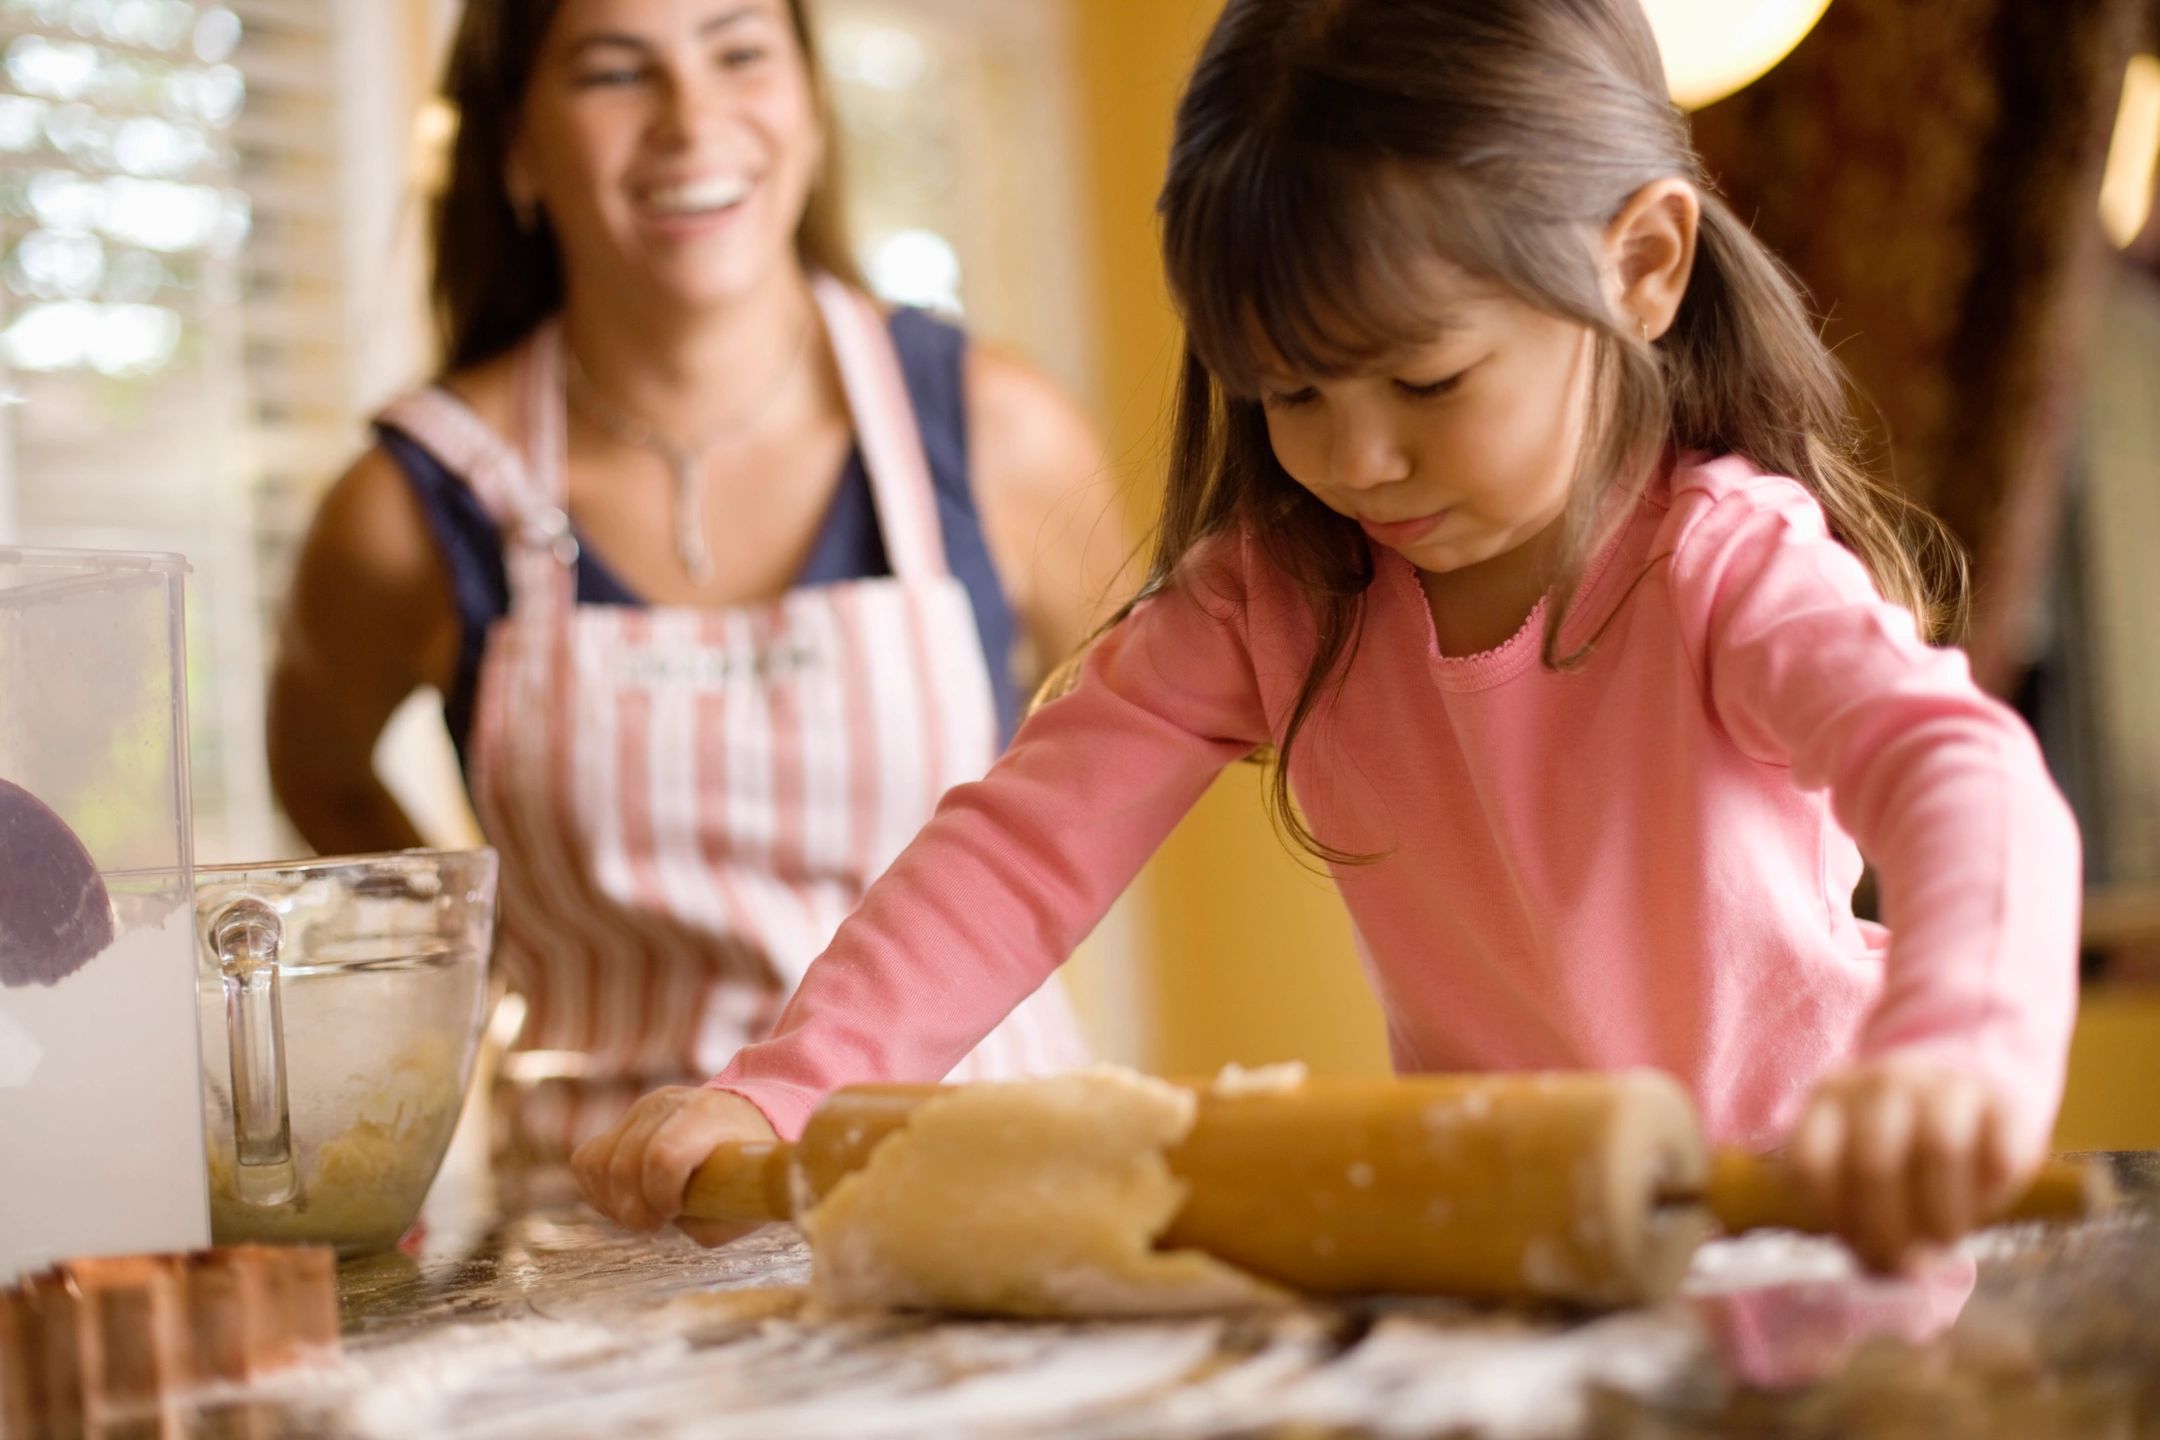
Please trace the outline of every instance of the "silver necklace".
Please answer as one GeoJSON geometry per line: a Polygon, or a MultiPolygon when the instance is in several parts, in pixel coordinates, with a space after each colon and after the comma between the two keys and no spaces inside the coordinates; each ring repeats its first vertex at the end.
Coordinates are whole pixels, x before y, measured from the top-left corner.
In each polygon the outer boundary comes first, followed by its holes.
{"type": "Polygon", "coordinates": [[[744,406],[691,447],[678,445],[655,426],[613,404],[597,389],[569,344],[562,345],[568,394],[589,417],[618,442],[656,453],[669,467],[673,477],[676,544],[679,558],[695,583],[710,583],[714,569],[704,522],[705,461],[718,444],[751,422],[774,401],[802,358],[815,322],[814,310],[804,323],[789,354],[755,404],[744,406]]]}

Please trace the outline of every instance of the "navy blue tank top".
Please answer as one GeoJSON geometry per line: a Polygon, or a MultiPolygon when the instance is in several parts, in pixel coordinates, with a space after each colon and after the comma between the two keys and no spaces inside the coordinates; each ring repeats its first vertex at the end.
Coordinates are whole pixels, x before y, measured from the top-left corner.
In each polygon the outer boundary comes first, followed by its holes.
{"type": "MultiPolygon", "coordinates": [[[[1001,744],[1016,724],[1020,691],[1013,670],[1016,621],[989,554],[970,484],[964,387],[965,333],[920,310],[899,309],[889,321],[930,468],[949,568],[970,596],[999,715],[1001,744]]],[[[475,695],[488,629],[509,611],[509,591],[499,529],[472,491],[418,440],[389,425],[377,425],[378,440],[406,476],[446,565],[459,622],[460,642],[452,692],[445,697],[445,716],[461,765],[465,765],[475,695]]],[[[859,443],[852,451],[795,587],[887,577],[891,572],[859,443]]],[[[575,580],[579,604],[640,606],[648,603],[580,537],[575,580]]]]}

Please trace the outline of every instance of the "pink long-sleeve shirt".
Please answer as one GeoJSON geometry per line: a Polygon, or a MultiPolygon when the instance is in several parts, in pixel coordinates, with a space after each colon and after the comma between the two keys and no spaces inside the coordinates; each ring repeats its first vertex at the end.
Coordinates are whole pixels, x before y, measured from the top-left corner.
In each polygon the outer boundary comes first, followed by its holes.
{"type": "MultiPolygon", "coordinates": [[[[2078,832],[2024,724],[1974,686],[1962,654],[1923,645],[1908,612],[1885,601],[1804,488],[1731,458],[1688,457],[1653,482],[1591,564],[1563,640],[1606,626],[1582,668],[1557,674],[1539,664],[1543,608],[1500,648],[1461,659],[1440,654],[1423,589],[1407,560],[1380,549],[1360,644],[1335,695],[1291,750],[1291,782],[1305,817],[1324,842],[1383,860],[1334,868],[1402,1072],[1658,1066],[1691,1088],[1713,1139],[1763,1147],[1781,1142],[1815,1082],[1846,1061],[1898,1052],[1973,1067],[2011,1103],[2018,1142],[2037,1151],[2058,1106],[2074,1002],[2080,875],[2078,832]],[[1888,929],[1856,920],[1850,903],[1865,852],[1876,866],[1888,929]]],[[[1100,641],[1073,692],[1037,712],[985,780],[956,788],[811,969],[770,1040],[745,1049],[712,1084],[744,1095],[790,1136],[827,1092],[849,1082],[935,1080],[1064,960],[1221,769],[1281,735],[1311,652],[1313,628],[1300,595],[1250,544],[1229,536],[1100,641]]]]}

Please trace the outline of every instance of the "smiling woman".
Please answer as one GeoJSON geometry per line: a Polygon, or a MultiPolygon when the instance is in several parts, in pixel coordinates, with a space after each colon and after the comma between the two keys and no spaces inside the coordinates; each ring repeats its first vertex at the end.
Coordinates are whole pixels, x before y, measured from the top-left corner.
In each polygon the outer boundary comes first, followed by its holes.
{"type": "MultiPolygon", "coordinates": [[[[325,500],[297,570],[272,697],[272,774],[293,819],[320,849],[360,850],[415,843],[412,826],[374,777],[369,758],[387,715],[419,684],[439,687],[478,815],[504,860],[498,972],[530,1002],[504,1095],[509,1137],[528,1154],[559,1155],[651,1087],[701,1081],[770,1026],[802,970],[947,788],[985,770],[1017,712],[1016,642],[1056,657],[1088,631],[1086,572],[1112,568],[1123,545],[1113,525],[1049,543],[1048,514],[1100,465],[1098,447],[1071,405],[1034,372],[917,310],[880,311],[855,285],[832,196],[836,157],[805,13],[791,0],[473,0],[457,41],[447,91],[460,119],[437,229],[434,287],[446,373],[381,416],[377,441],[325,500]]],[[[1060,1068],[1082,1053],[1061,994],[1052,986],[962,1065],[974,1076],[1060,1068]]]]}

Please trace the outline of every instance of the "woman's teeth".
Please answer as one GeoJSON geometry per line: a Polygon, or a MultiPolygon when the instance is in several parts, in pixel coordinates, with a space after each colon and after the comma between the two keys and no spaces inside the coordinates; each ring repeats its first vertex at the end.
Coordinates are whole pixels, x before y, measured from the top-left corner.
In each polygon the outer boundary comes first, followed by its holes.
{"type": "Polygon", "coordinates": [[[749,180],[738,175],[701,180],[649,190],[645,197],[645,208],[656,214],[667,216],[705,214],[729,208],[743,200],[752,188],[749,180]]]}

